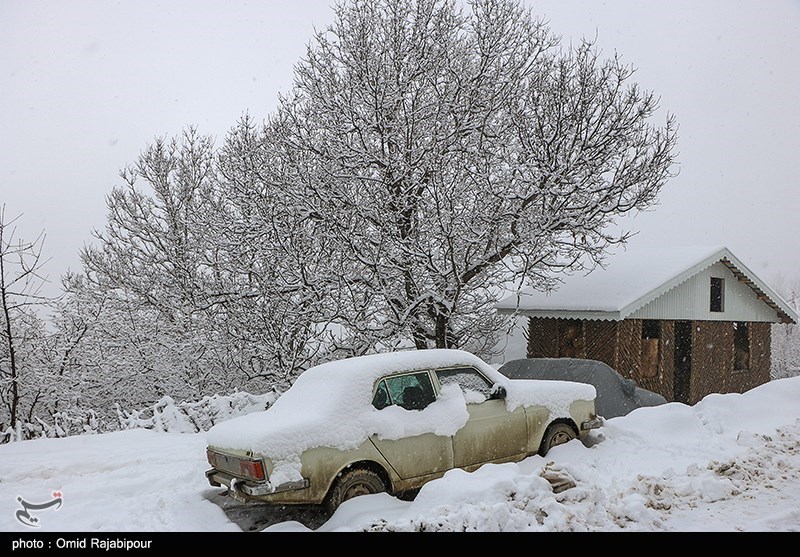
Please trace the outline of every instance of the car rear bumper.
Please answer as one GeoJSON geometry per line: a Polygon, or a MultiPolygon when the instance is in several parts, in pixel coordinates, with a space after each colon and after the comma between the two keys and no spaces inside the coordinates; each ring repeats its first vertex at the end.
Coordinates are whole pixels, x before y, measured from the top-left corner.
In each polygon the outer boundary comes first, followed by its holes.
{"type": "Polygon", "coordinates": [[[244,499],[261,497],[277,493],[308,488],[310,484],[309,480],[305,479],[298,481],[285,483],[275,486],[268,482],[256,483],[247,482],[229,474],[215,469],[209,469],[205,474],[211,486],[216,487],[226,486],[234,498],[239,498],[244,499]]]}

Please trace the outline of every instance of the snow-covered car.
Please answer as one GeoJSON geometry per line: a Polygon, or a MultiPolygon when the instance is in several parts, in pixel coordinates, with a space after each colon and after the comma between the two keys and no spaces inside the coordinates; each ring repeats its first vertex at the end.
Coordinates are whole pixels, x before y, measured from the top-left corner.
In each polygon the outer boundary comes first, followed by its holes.
{"type": "Polygon", "coordinates": [[[459,350],[435,349],[364,356],[327,363],[308,369],[266,410],[219,423],[207,432],[207,459],[212,468],[205,473],[211,486],[227,488],[227,494],[241,501],[258,501],[279,504],[325,505],[331,513],[344,501],[359,495],[387,492],[400,497],[455,468],[471,471],[487,463],[515,462],[536,454],[544,456],[553,446],[577,439],[588,445],[590,430],[603,424],[595,412],[595,387],[574,382],[510,380],[475,355],[459,350]]]}
{"type": "Polygon", "coordinates": [[[625,378],[607,364],[596,360],[572,358],[532,358],[512,360],[499,367],[499,373],[513,379],[558,380],[588,383],[595,387],[597,395],[595,400],[596,410],[599,415],[606,419],[623,416],[638,408],[661,405],[669,402],[662,395],[640,387],[631,379],[625,378]]]}

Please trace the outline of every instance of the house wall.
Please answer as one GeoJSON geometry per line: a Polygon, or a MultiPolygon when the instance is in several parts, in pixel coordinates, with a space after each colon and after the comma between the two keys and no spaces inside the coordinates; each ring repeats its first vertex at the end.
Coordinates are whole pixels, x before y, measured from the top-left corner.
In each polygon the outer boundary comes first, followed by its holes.
{"type": "Polygon", "coordinates": [[[585,358],[601,361],[613,367],[616,367],[616,355],[618,322],[613,321],[584,321],[585,347],[585,358]]]}
{"type": "Polygon", "coordinates": [[[559,335],[558,334],[558,320],[553,318],[529,318],[528,345],[527,358],[554,358],[559,357],[558,348],[559,335]]]}
{"type": "MultiPolygon", "coordinates": [[[[710,393],[743,392],[769,381],[771,328],[771,323],[749,322],[750,368],[742,371],[734,370],[734,322],[692,320],[692,362],[689,403],[694,404],[710,393]]],[[[622,376],[632,379],[641,387],[661,394],[669,401],[674,401],[675,371],[675,340],[673,320],[660,320],[657,370],[647,372],[642,365],[642,319],[628,319],[621,321],[581,321],[581,351],[570,356],[602,361],[618,371],[622,376]]],[[[550,318],[529,318],[527,358],[560,358],[561,335],[570,320],[550,318]]]]}
{"type": "Polygon", "coordinates": [[[618,323],[616,368],[624,377],[631,378],[636,380],[639,376],[641,356],[641,320],[623,320],[618,323]]]}
{"type": "Polygon", "coordinates": [[[705,396],[712,393],[727,393],[732,391],[733,386],[730,379],[733,368],[733,330],[732,323],[715,321],[694,321],[693,325],[692,346],[692,371],[690,389],[690,403],[692,404],[700,400],[705,396]]]}
{"type": "Polygon", "coordinates": [[[733,385],[737,388],[732,392],[743,392],[770,381],[771,357],[771,323],[750,323],[751,368],[749,373],[733,371],[733,385]]]}
{"type": "MultiPolygon", "coordinates": [[[[675,359],[674,348],[675,344],[674,327],[674,321],[659,321],[660,335],[658,345],[657,367],[654,373],[647,373],[642,365],[628,377],[635,380],[638,386],[651,391],[660,393],[669,400],[673,400],[675,359]]],[[[640,343],[642,343],[641,336],[642,320],[629,320],[630,326],[635,328],[640,343]]],[[[630,356],[635,357],[635,353],[630,356]]]]}
{"type": "Polygon", "coordinates": [[[628,317],[632,319],[638,319],[714,321],[779,322],[778,313],[758,298],[754,290],[738,280],[723,263],[719,262],[696,274],[672,289],[646,304],[628,317]],[[711,277],[723,278],[725,287],[724,292],[724,312],[710,312],[710,281],[711,277]]]}
{"type": "Polygon", "coordinates": [[[770,381],[770,350],[771,336],[769,323],[749,323],[750,367],[746,370],[734,370],[734,324],[730,322],[694,322],[695,329],[693,343],[693,366],[691,396],[692,405],[711,393],[741,393],[770,381]]]}

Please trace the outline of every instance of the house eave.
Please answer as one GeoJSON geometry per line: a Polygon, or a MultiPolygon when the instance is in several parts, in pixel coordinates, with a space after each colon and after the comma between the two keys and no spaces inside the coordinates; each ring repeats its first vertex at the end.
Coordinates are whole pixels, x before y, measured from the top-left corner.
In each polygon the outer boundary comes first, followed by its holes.
{"type": "MultiPolygon", "coordinates": [[[[504,300],[495,307],[498,313],[505,315],[519,315],[531,317],[577,319],[620,321],[630,317],[649,303],[666,294],[693,276],[718,262],[724,264],[739,282],[751,289],[759,300],[773,311],[776,317],[770,321],[774,323],[793,324],[800,322],[800,318],[790,305],[783,300],[777,293],[764,283],[725,247],[720,247],[704,254],[702,258],[662,283],[643,292],[634,298],[623,301],[608,299],[608,308],[604,310],[567,309],[562,307],[518,307],[531,304],[519,294],[504,300]]],[[[573,299],[571,304],[568,300],[564,305],[575,305],[573,299]]],[[[550,302],[553,306],[562,305],[558,303],[550,302]]]]}
{"type": "Polygon", "coordinates": [[[727,256],[722,258],[721,261],[738,280],[753,290],[758,299],[775,311],[779,319],[781,324],[797,324],[800,318],[780,296],[763,283],[739,261],[728,252],[727,256]]]}
{"type": "Polygon", "coordinates": [[[619,311],[568,310],[545,310],[539,309],[535,310],[506,308],[497,308],[498,314],[536,318],[546,318],[569,319],[608,321],[621,321],[622,317],[619,311]]]}

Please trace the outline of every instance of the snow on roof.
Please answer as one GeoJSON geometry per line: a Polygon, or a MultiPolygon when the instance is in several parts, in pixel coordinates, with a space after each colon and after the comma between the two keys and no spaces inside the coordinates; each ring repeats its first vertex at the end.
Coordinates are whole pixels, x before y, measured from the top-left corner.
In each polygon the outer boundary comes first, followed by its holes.
{"type": "Polygon", "coordinates": [[[598,268],[587,274],[577,274],[564,277],[563,283],[551,292],[543,292],[525,288],[519,294],[505,298],[497,304],[498,311],[502,313],[545,311],[596,313],[599,319],[623,319],[641,307],[699,272],[720,261],[726,264],[733,274],[740,278],[766,303],[775,310],[784,323],[797,322],[798,317],[790,307],[723,246],[691,246],[683,247],[632,249],[613,255],[605,268],[598,268]]]}

